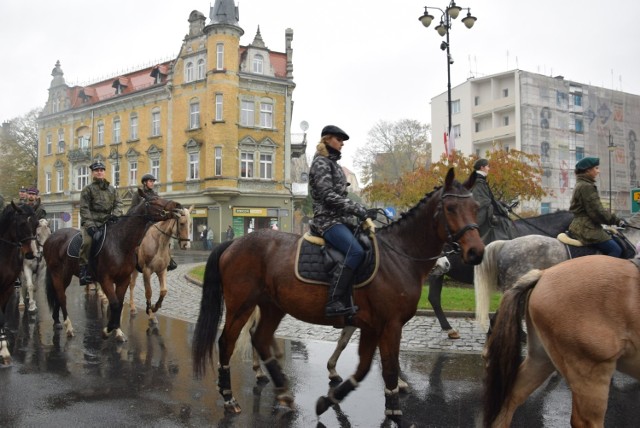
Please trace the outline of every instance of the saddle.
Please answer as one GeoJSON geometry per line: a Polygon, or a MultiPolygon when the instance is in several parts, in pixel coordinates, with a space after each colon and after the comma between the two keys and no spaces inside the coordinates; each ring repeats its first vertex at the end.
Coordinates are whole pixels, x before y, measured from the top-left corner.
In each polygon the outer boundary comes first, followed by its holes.
{"type": "MultiPolygon", "coordinates": [[[[569,254],[570,258],[574,258],[589,255],[600,254],[594,247],[583,244],[582,242],[572,237],[568,231],[566,231],[557,235],[557,239],[564,244],[569,254]]],[[[637,253],[634,245],[630,242],[626,236],[614,229],[605,228],[605,230],[616,242],[623,250],[622,258],[629,259],[635,258],[637,253]]]]}
{"type": "MultiPolygon", "coordinates": [[[[298,240],[295,265],[295,275],[300,281],[312,284],[330,285],[334,269],[344,261],[344,255],[329,245],[322,237],[307,233],[298,240]]],[[[377,272],[379,263],[379,254],[377,240],[374,233],[360,232],[355,236],[365,251],[365,257],[355,274],[354,288],[360,288],[371,282],[377,272]]]]}
{"type": "MultiPolygon", "coordinates": [[[[104,242],[106,238],[107,230],[106,224],[98,228],[98,232],[94,236],[90,253],[92,259],[99,254],[103,246],[104,242]],[[96,235],[100,234],[99,235],[96,240],[96,235]]],[[[67,256],[74,258],[79,258],[79,254],[83,239],[82,238],[82,233],[78,232],[70,241],[67,248],[67,256]]]]}

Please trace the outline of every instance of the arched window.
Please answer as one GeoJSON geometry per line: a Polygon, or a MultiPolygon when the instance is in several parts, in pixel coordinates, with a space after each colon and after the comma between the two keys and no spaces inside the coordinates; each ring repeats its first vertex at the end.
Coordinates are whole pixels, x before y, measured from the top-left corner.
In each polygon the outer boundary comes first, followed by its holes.
{"type": "Polygon", "coordinates": [[[200,80],[204,79],[205,77],[205,60],[203,59],[199,59],[197,63],[197,79],[200,80]]]}
{"type": "Polygon", "coordinates": [[[194,80],[194,66],[193,62],[190,61],[186,63],[185,68],[185,82],[190,82],[194,80]]]}

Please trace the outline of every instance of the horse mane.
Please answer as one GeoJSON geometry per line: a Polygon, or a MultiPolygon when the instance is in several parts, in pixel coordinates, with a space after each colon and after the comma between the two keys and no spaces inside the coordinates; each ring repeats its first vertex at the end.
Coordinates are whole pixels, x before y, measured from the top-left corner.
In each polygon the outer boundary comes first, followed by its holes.
{"type": "MultiPolygon", "coordinates": [[[[18,212],[13,207],[10,203],[4,208],[0,217],[0,233],[4,233],[10,226],[15,217],[18,212]]],[[[31,206],[24,204],[19,204],[18,207],[28,216],[34,215],[35,213],[31,206]]]]}

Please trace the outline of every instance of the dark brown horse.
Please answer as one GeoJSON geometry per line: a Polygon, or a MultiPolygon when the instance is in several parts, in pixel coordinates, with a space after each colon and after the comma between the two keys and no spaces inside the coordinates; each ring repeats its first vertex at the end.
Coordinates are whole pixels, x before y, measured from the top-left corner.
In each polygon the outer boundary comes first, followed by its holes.
{"type": "MultiPolygon", "coordinates": [[[[126,337],[120,329],[120,322],[124,299],[129,284],[130,276],[135,268],[136,259],[134,253],[143,238],[148,226],[153,222],[165,220],[176,216],[175,211],[182,207],[178,203],[158,197],[151,197],[144,200],[116,223],[107,225],[106,237],[102,248],[95,258],[90,258],[89,268],[94,278],[108,299],[110,311],[108,324],[103,331],[103,339],[113,332],[117,340],[126,342],[126,337]]],[[[59,313],[61,309],[67,337],[74,336],[73,326],[67,312],[65,291],[71,280],[73,275],[79,276],[79,257],[71,257],[66,253],[70,242],[79,232],[76,228],[63,228],[53,233],[45,243],[43,250],[47,266],[46,282],[47,298],[52,314],[55,328],[61,328],[59,313]]],[[[139,190],[142,197],[146,196],[139,190]]]]}
{"type": "Polygon", "coordinates": [[[640,381],[640,271],[637,264],[627,260],[601,255],[591,255],[565,261],[544,271],[532,270],[519,279],[515,286],[505,292],[486,348],[486,364],[484,426],[509,427],[516,409],[556,370],[565,379],[572,394],[571,427],[603,427],[612,377],[617,369],[640,381]],[[522,361],[522,343],[525,335],[520,327],[524,317],[527,328],[527,357],[522,361]]]}
{"type": "Polygon", "coordinates": [[[0,366],[11,364],[11,358],[8,347],[7,339],[4,327],[6,307],[15,290],[14,283],[22,269],[24,258],[33,259],[33,252],[35,236],[35,231],[38,225],[38,220],[34,210],[38,208],[39,200],[33,208],[25,204],[17,205],[12,202],[4,208],[0,217],[0,366]]]}
{"type": "MultiPolygon", "coordinates": [[[[476,219],[477,205],[469,191],[475,179],[475,174],[463,185],[454,180],[454,170],[449,169],[444,185],[427,195],[401,219],[382,228],[376,233],[380,255],[379,271],[370,284],[355,290],[355,303],[360,309],[351,321],[362,331],[359,346],[360,361],[355,374],[317,401],[316,414],[322,414],[331,404],[339,402],[364,379],[370,368],[375,351],[379,346],[386,389],[386,414],[397,420],[401,415],[398,390],[399,352],[402,326],[415,314],[424,281],[441,253],[444,243],[459,246],[465,261],[476,264],[481,261],[484,247],[477,230],[476,219]]],[[[324,305],[327,299],[327,287],[299,282],[294,272],[298,235],[264,229],[222,244],[214,249],[206,264],[201,305],[193,341],[194,371],[197,377],[203,375],[213,355],[213,347],[222,315],[223,301],[226,308],[225,326],[219,341],[219,389],[228,411],[240,413],[240,408],[232,394],[229,362],[239,334],[257,305],[262,316],[251,339],[276,387],[278,403],[285,410],[292,408],[293,398],[289,393],[286,378],[271,351],[274,333],[283,317],[288,314],[309,323],[344,327],[347,320],[343,317],[325,318],[324,305]]]]}

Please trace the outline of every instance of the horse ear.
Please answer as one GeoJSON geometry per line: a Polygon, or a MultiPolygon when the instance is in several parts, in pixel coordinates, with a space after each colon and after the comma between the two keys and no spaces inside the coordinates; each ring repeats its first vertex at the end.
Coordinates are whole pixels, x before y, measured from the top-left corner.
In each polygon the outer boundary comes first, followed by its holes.
{"type": "Polygon", "coordinates": [[[193,211],[194,207],[194,205],[192,205],[188,208],[188,212],[191,213],[193,211]]]}
{"type": "Polygon", "coordinates": [[[450,188],[453,183],[455,176],[454,168],[453,167],[448,170],[445,180],[445,183],[444,187],[446,188],[450,188]]]}
{"type": "Polygon", "coordinates": [[[463,185],[466,189],[471,190],[475,183],[477,176],[477,175],[474,170],[472,170],[470,175],[467,180],[463,183],[463,185]]]}

